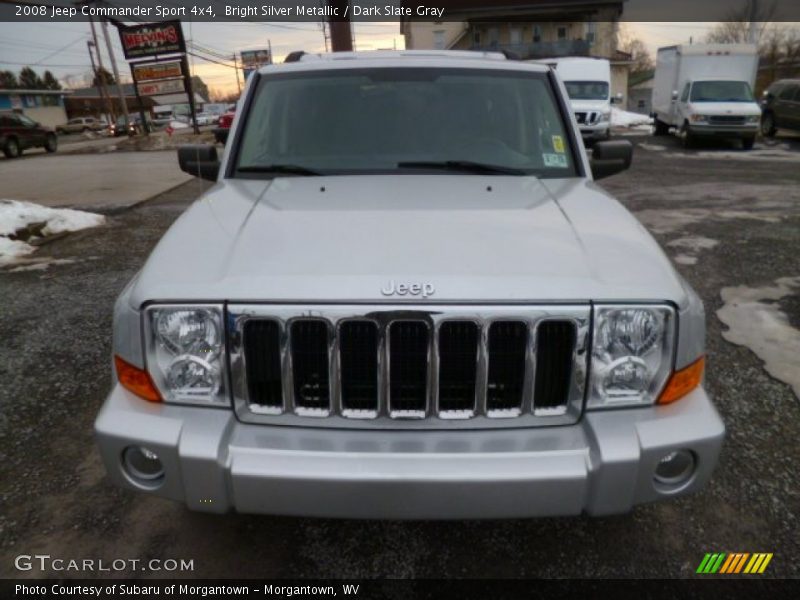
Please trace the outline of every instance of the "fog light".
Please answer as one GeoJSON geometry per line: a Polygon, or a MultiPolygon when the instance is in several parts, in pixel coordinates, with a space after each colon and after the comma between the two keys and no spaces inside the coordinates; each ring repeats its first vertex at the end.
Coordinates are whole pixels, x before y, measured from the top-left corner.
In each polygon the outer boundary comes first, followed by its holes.
{"type": "Polygon", "coordinates": [[[164,476],[164,470],[163,465],[157,454],[148,448],[136,446],[128,446],[123,453],[123,466],[126,473],[134,483],[147,487],[157,487],[161,482],[164,476]]]}
{"type": "Polygon", "coordinates": [[[694,455],[691,451],[683,449],[666,454],[659,462],[655,470],[654,477],[656,483],[665,486],[672,488],[679,486],[687,482],[694,473],[696,461],[694,455]]]}

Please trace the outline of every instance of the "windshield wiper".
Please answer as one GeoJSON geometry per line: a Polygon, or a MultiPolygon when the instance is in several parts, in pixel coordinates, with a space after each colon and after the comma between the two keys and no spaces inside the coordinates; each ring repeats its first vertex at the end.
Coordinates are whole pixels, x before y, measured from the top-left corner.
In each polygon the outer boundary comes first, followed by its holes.
{"type": "Polygon", "coordinates": [[[524,175],[531,174],[526,170],[465,160],[449,160],[447,161],[409,161],[396,163],[398,168],[406,168],[437,169],[485,174],[524,175]]]}
{"type": "Polygon", "coordinates": [[[255,165],[239,167],[237,170],[243,173],[265,173],[288,174],[302,176],[321,176],[322,173],[299,165],[285,164],[270,164],[266,165],[255,165]]]}

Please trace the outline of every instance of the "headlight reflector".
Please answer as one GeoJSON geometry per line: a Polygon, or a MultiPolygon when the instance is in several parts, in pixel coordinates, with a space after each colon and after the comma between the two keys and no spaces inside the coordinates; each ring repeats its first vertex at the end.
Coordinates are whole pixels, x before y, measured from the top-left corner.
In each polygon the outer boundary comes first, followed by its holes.
{"type": "Polygon", "coordinates": [[[597,306],[594,310],[594,326],[591,362],[591,386],[588,408],[606,408],[636,405],[651,405],[656,401],[672,369],[675,331],[673,308],[666,306],[597,306]]]}
{"type": "Polygon", "coordinates": [[[148,354],[147,358],[148,370],[166,402],[212,405],[228,404],[225,381],[222,306],[198,306],[194,307],[178,306],[154,306],[147,309],[146,329],[148,354]]]}

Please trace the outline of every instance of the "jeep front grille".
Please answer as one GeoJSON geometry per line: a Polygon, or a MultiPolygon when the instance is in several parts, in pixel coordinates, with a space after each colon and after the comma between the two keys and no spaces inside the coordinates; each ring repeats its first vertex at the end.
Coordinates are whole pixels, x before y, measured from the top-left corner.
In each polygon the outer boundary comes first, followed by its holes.
{"type": "Polygon", "coordinates": [[[564,424],[576,422],[582,409],[586,371],[586,344],[590,311],[588,306],[516,307],[415,307],[404,308],[376,306],[329,307],[229,306],[229,334],[235,407],[244,421],[291,425],[362,427],[480,427],[564,424]]]}

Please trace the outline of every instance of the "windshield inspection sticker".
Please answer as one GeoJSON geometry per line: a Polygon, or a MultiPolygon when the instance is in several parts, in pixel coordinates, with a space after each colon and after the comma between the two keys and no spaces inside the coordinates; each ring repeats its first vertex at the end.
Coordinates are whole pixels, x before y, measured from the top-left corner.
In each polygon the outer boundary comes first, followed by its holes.
{"type": "Polygon", "coordinates": [[[543,162],[546,167],[556,167],[565,168],[568,166],[566,157],[562,154],[543,153],[543,162]]]}
{"type": "Polygon", "coordinates": [[[559,135],[552,135],[552,143],[554,151],[561,154],[565,154],[565,148],[563,138],[559,135]]]}

